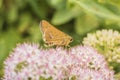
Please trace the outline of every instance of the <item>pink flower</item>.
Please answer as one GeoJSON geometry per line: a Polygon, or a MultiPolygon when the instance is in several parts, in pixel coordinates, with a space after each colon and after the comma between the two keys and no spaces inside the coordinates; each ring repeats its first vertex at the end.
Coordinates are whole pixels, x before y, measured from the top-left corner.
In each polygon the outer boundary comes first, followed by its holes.
{"type": "Polygon", "coordinates": [[[55,80],[62,80],[66,79],[73,80],[91,80],[115,80],[113,79],[114,73],[108,67],[103,56],[97,53],[93,48],[85,46],[77,46],[70,49],[64,49],[60,47],[55,49],[54,48],[46,49],[39,49],[39,46],[35,44],[27,44],[25,43],[21,45],[18,45],[6,60],[4,63],[5,65],[5,71],[4,80],[25,80],[29,79],[34,80],[46,79],[55,80]]]}

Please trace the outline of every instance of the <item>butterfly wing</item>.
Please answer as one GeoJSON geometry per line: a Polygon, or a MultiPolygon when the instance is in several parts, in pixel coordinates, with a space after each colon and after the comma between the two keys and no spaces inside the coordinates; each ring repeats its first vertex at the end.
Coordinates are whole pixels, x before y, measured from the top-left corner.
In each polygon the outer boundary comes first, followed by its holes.
{"type": "Polygon", "coordinates": [[[73,38],[68,35],[57,29],[47,22],[48,21],[42,20],[41,22],[41,26],[40,27],[43,35],[43,39],[46,43],[54,45],[66,45],[67,46],[71,41],[72,39],[73,38]]]}

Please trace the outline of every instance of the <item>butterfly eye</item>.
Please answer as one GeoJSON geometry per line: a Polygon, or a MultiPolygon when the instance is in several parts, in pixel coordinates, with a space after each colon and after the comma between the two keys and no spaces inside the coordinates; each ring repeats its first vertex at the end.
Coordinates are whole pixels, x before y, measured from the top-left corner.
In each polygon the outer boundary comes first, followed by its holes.
{"type": "Polygon", "coordinates": [[[74,40],[71,38],[70,41],[71,42],[74,40]]]}

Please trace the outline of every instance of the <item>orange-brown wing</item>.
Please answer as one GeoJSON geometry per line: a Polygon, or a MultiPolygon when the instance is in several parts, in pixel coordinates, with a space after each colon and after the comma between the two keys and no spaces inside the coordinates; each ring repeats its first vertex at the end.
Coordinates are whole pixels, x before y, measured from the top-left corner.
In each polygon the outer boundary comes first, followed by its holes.
{"type": "Polygon", "coordinates": [[[49,42],[57,43],[57,41],[64,40],[68,41],[67,40],[67,39],[71,39],[73,38],[68,35],[57,29],[46,21],[44,20],[42,20],[40,24],[40,27],[43,34],[43,38],[46,43],[49,42]]]}

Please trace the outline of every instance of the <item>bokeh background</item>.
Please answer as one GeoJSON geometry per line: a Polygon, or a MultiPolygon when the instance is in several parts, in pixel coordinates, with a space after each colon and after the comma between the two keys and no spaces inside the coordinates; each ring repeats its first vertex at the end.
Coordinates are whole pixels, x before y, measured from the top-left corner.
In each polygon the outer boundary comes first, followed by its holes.
{"type": "Polygon", "coordinates": [[[120,32],[120,0],[0,0],[0,77],[2,77],[3,73],[3,61],[5,60],[12,50],[16,45],[16,44],[25,42],[38,43],[41,45],[44,45],[42,38],[42,36],[39,28],[39,24],[42,19],[46,20],[52,24],[57,28],[73,37],[73,41],[74,40],[70,45],[72,46],[76,45],[81,44],[81,43],[83,39],[87,34],[87,33],[97,31],[95,30],[107,29],[111,29],[116,30],[120,32]]]}

